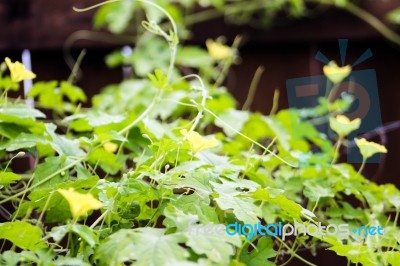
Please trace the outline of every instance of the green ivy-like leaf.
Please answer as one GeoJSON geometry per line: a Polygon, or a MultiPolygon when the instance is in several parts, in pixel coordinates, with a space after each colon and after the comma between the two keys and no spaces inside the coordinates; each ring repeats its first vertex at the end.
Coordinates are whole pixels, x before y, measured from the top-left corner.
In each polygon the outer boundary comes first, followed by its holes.
{"type": "Polygon", "coordinates": [[[257,265],[273,266],[276,264],[267,260],[272,257],[276,256],[277,252],[273,249],[273,243],[271,238],[267,237],[261,237],[258,241],[257,245],[251,252],[247,252],[247,250],[249,246],[249,244],[245,245],[242,252],[240,256],[240,261],[245,263],[248,266],[259,266],[257,265]]]}
{"type": "Polygon", "coordinates": [[[8,185],[20,180],[21,178],[20,176],[12,172],[0,172],[0,185],[8,185]]]}
{"type": "Polygon", "coordinates": [[[34,250],[41,248],[45,248],[46,246],[41,240],[42,233],[39,227],[32,225],[29,223],[21,221],[16,221],[14,222],[8,222],[0,224],[0,239],[7,239],[15,245],[23,249],[34,250]]]}

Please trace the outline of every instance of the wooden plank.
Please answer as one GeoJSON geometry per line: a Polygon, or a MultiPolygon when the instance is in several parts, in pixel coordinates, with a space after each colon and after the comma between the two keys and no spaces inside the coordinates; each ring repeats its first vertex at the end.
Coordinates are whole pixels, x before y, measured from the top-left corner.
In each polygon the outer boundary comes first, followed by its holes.
{"type": "MultiPolygon", "coordinates": [[[[84,7],[93,4],[93,0],[58,1],[50,0],[9,0],[0,2],[0,50],[18,50],[26,48],[33,49],[60,49],[69,35],[80,30],[92,30],[92,17],[95,11],[79,13],[72,10],[72,6],[84,7]],[[22,7],[17,5],[10,5],[13,1],[22,3],[22,7]]],[[[307,18],[297,21],[284,20],[285,25],[277,26],[270,29],[257,29],[253,27],[229,25],[224,24],[222,19],[211,20],[194,26],[192,42],[203,43],[205,38],[223,35],[231,39],[238,34],[244,35],[250,42],[261,43],[305,42],[331,40],[338,38],[363,39],[372,39],[381,38],[380,34],[364,22],[344,11],[332,9],[317,18],[307,18]]],[[[400,4],[400,0],[392,1],[363,1],[363,7],[381,19],[387,11],[400,4]]],[[[115,44],[107,44],[100,42],[77,42],[74,46],[78,48],[87,47],[113,47],[115,44]]]]}

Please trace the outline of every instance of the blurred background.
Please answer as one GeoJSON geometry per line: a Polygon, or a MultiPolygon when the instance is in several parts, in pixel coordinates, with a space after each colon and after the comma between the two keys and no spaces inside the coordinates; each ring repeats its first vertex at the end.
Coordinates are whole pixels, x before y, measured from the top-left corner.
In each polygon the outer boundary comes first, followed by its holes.
{"type": "MultiPolygon", "coordinates": [[[[390,125],[375,141],[383,143],[388,147],[389,153],[381,159],[381,164],[369,164],[364,174],[369,178],[379,183],[393,183],[400,187],[400,175],[398,168],[400,129],[395,121],[400,120],[399,102],[400,98],[400,74],[400,38],[396,33],[396,22],[400,22],[400,13],[396,9],[400,4],[400,0],[328,1],[224,1],[235,3],[231,9],[222,5],[223,1],[159,1],[172,7],[183,6],[185,10],[181,15],[183,24],[189,25],[191,33],[186,35],[185,43],[205,46],[205,39],[225,36],[227,44],[231,44],[237,34],[243,36],[240,48],[241,62],[232,68],[225,83],[228,88],[235,96],[240,106],[244,103],[254,74],[259,66],[263,66],[265,70],[261,77],[251,110],[268,114],[272,107],[272,102],[275,88],[280,90],[279,109],[288,108],[286,89],[286,80],[291,79],[322,74],[323,64],[314,58],[319,50],[330,59],[340,62],[338,39],[348,39],[349,43],[347,51],[346,64],[352,64],[369,47],[374,56],[356,66],[353,70],[376,69],[382,120],[383,125],[390,125]],[[365,13],[356,14],[340,7],[340,3],[352,3],[365,13]],[[376,20],[390,31],[385,38],[385,30],[377,31],[376,20]],[[327,5],[320,2],[332,3],[327,5]]],[[[126,45],[134,46],[134,31],[140,17],[135,17],[130,10],[120,10],[122,16],[118,16],[118,6],[100,10],[95,16],[96,10],[81,13],[73,11],[72,6],[85,7],[95,3],[91,0],[55,1],[49,0],[0,0],[0,58],[8,56],[16,60],[20,59],[23,49],[30,49],[32,57],[32,67],[39,80],[66,79],[71,71],[67,63],[70,56],[76,57],[84,47],[88,50],[81,66],[82,74],[76,84],[85,90],[88,95],[93,95],[101,90],[107,84],[118,82],[124,77],[121,67],[109,69],[105,63],[105,55],[126,45]],[[106,29],[99,27],[108,23],[116,35],[112,34],[106,29]],[[98,26],[95,32],[93,24],[98,26]],[[110,11],[115,16],[108,16],[110,11]]]]}
{"type": "MultiPolygon", "coordinates": [[[[400,153],[400,119],[400,37],[395,33],[400,31],[395,22],[400,22],[400,12],[396,11],[400,4],[400,0],[367,0],[351,2],[361,9],[363,19],[339,6],[346,1],[331,0],[329,6],[316,1],[277,1],[273,0],[253,1],[225,1],[234,3],[234,8],[228,9],[220,4],[224,1],[190,1],[176,1],[164,0],[159,2],[172,6],[184,6],[185,10],[181,15],[183,24],[190,24],[191,34],[186,34],[184,43],[205,46],[206,39],[225,36],[227,44],[231,44],[237,35],[243,36],[240,46],[241,62],[232,68],[224,85],[233,93],[240,108],[245,101],[256,70],[262,65],[265,70],[260,79],[251,110],[268,114],[271,110],[275,88],[280,90],[279,109],[289,108],[286,85],[288,79],[318,75],[322,74],[323,63],[314,58],[319,50],[330,59],[340,63],[338,39],[349,39],[345,64],[353,64],[369,47],[374,56],[354,67],[354,70],[374,69],[376,73],[382,120],[385,130],[371,139],[387,146],[389,153],[381,158],[381,163],[367,165],[364,175],[378,183],[393,183],[400,187],[400,175],[398,162],[400,153]],[[386,35],[376,29],[377,21],[389,31],[386,35]],[[304,7],[295,5],[308,2],[304,7]]],[[[122,49],[126,44],[134,48],[134,33],[141,20],[140,15],[120,6],[80,13],[73,11],[72,6],[84,7],[94,4],[93,0],[54,1],[50,0],[0,0],[0,60],[7,56],[15,60],[20,60],[23,49],[30,49],[32,60],[32,70],[39,76],[35,81],[44,80],[67,79],[70,74],[69,59],[76,58],[83,48],[88,50],[81,65],[81,74],[76,83],[91,97],[108,84],[120,82],[124,78],[122,67],[109,68],[105,62],[105,57],[113,51],[122,49]],[[111,26],[112,34],[104,25],[111,26]]],[[[343,261],[331,252],[318,253],[320,265],[342,265],[343,261]]]]}

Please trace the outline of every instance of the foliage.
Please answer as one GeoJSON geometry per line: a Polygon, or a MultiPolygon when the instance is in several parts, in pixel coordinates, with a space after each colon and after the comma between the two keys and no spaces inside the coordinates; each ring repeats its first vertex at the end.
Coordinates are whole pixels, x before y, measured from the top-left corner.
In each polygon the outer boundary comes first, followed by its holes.
{"type": "MultiPolygon", "coordinates": [[[[400,191],[392,184],[378,185],[366,179],[349,164],[335,162],[340,141],[334,144],[303,117],[306,113],[330,117],[332,123],[347,122],[333,127],[340,139],[354,129],[353,122],[336,116],[348,102],[348,97],[331,104],[321,99],[321,106],[311,110],[283,110],[271,116],[237,109],[237,103],[221,84],[227,69],[236,61],[238,52],[235,45],[231,47],[217,42],[209,47],[209,52],[199,47],[178,45],[178,29],[173,19],[180,22],[175,5],[166,4],[159,6],[149,1],[122,2],[118,2],[119,17],[110,5],[104,5],[97,15],[96,26],[118,19],[110,30],[121,31],[129,20],[124,13],[126,9],[143,7],[148,17],[143,26],[148,30],[139,35],[138,47],[130,59],[137,77],[108,86],[93,98],[91,108],[79,107],[86,99],[84,91],[68,81],[36,82],[29,95],[37,99],[35,108],[28,107],[20,98],[10,98],[7,92],[18,88],[20,80],[14,79],[1,67],[0,83],[3,92],[0,103],[0,193],[1,214],[7,218],[0,226],[0,238],[2,243],[0,265],[121,265],[132,262],[137,265],[277,265],[294,257],[308,264],[313,265],[295,252],[302,247],[317,251],[325,247],[355,263],[370,265],[394,264],[399,259],[400,237],[397,222],[400,210],[400,191]],[[385,236],[359,235],[322,237],[298,235],[286,242],[277,237],[255,235],[248,241],[245,236],[189,234],[190,223],[225,225],[236,222],[243,224],[270,223],[338,224],[347,223],[353,228],[365,225],[385,227],[385,236]],[[23,171],[13,164],[34,158],[34,168],[23,171]],[[212,46],[223,52],[224,56],[216,56],[212,46]],[[193,72],[184,75],[187,67],[193,72]],[[140,72],[141,63],[146,71],[140,72]],[[147,54],[154,56],[146,59],[147,54]]],[[[284,2],[293,14],[298,14],[304,7],[301,1],[271,1],[279,7],[284,2]]],[[[369,143],[367,155],[385,148],[369,143]]],[[[203,1],[221,9],[226,8],[223,1],[203,1]]],[[[190,6],[194,1],[186,0],[181,4],[190,6]]]]}

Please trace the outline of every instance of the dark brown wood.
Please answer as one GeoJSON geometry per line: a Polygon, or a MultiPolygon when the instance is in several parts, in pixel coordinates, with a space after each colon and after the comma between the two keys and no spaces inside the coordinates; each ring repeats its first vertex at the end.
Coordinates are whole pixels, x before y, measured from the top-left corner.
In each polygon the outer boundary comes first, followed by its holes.
{"type": "MultiPolygon", "coordinates": [[[[0,4],[0,50],[43,49],[56,49],[62,47],[66,39],[73,33],[80,30],[91,30],[94,10],[81,13],[75,12],[72,7],[85,7],[96,3],[91,0],[57,1],[50,0],[2,0],[0,4]]],[[[214,37],[222,35],[232,38],[239,33],[244,35],[251,42],[259,43],[284,42],[321,41],[339,38],[364,39],[372,39],[381,38],[380,34],[364,22],[342,10],[331,8],[326,12],[322,12],[318,16],[294,20],[287,19],[279,20],[277,25],[269,29],[258,29],[253,27],[229,25],[223,23],[222,19],[216,19],[195,25],[192,42],[203,43],[205,37],[214,37]]],[[[400,5],[400,0],[390,1],[361,1],[364,8],[379,18],[383,18],[386,13],[394,7],[400,5]]],[[[98,42],[77,42],[74,47],[112,47],[116,45],[98,42]]]]}

